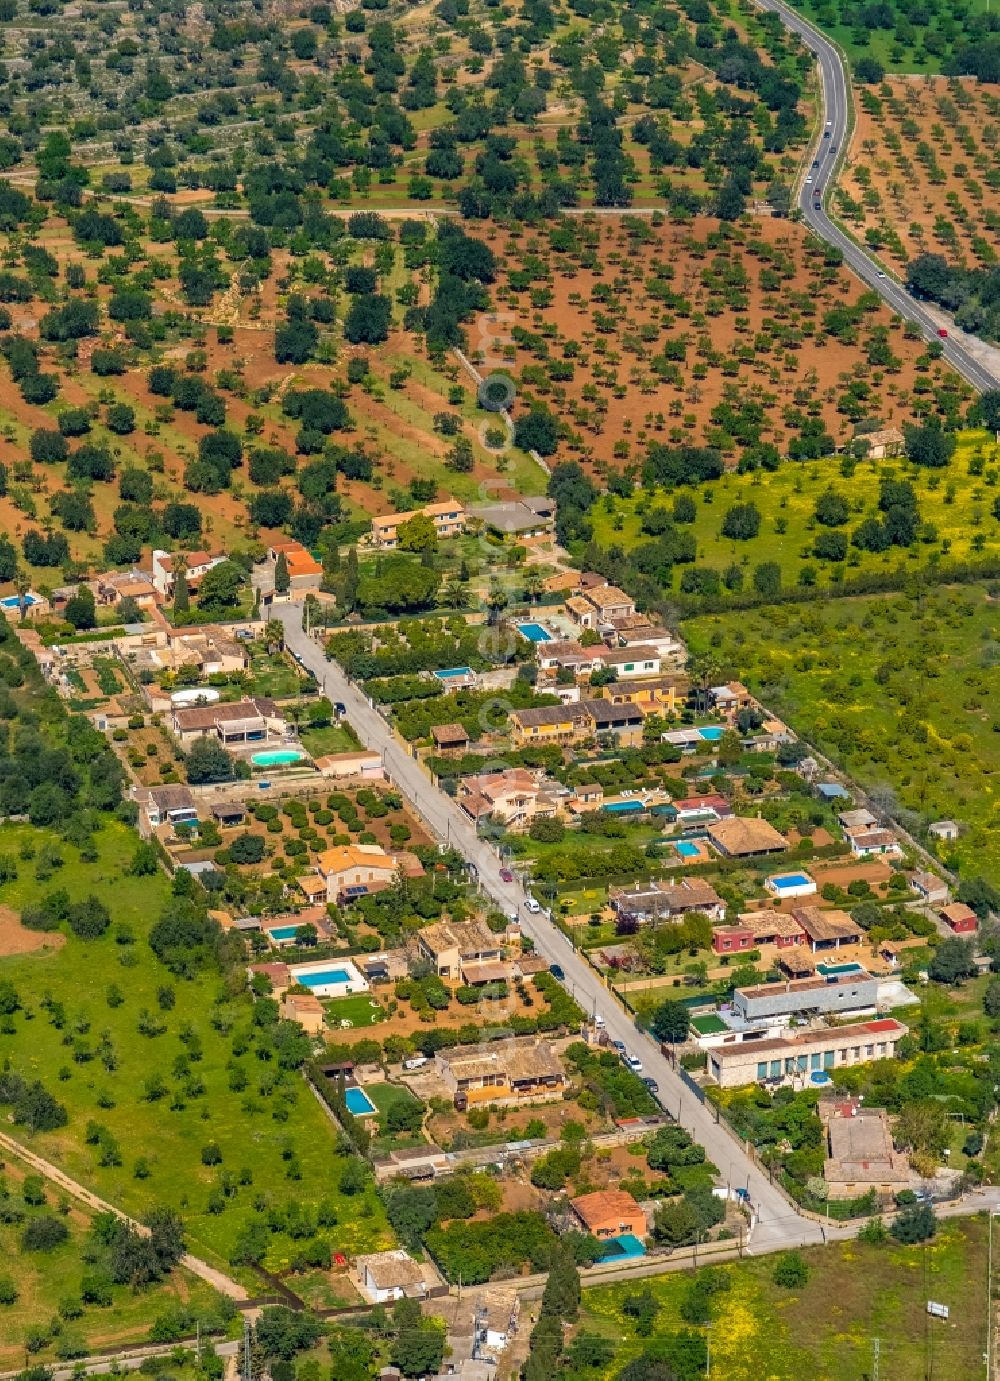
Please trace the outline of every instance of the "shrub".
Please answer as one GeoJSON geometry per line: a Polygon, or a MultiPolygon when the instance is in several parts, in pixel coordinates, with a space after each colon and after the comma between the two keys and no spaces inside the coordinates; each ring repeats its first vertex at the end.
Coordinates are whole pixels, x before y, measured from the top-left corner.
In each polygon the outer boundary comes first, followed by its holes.
{"type": "Polygon", "coordinates": [[[797,1289],[803,1287],[808,1279],[809,1269],[804,1259],[798,1251],[790,1251],[781,1254],[775,1266],[773,1277],[775,1284],[787,1289],[797,1289]]]}
{"type": "Polygon", "coordinates": [[[21,1248],[25,1251],[44,1251],[51,1250],[68,1240],[70,1232],[64,1220],[48,1215],[41,1215],[32,1219],[26,1226],[21,1238],[21,1248]]]}

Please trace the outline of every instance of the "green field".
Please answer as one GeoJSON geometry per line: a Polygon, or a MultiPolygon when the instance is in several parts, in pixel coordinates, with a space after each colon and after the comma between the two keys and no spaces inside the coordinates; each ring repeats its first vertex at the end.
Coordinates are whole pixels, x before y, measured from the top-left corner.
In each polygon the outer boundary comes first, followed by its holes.
{"type": "Polygon", "coordinates": [[[334,999],[326,1004],[329,1025],[334,1028],[338,1027],[342,1021],[347,1021],[353,1026],[366,1026],[376,1024],[385,1019],[385,1013],[382,1007],[367,994],[357,994],[334,999]]]}
{"type": "MultiPolygon", "coordinates": [[[[987,1218],[979,1217],[946,1223],[926,1247],[868,1246],[852,1241],[803,1252],[811,1270],[805,1287],[792,1291],[773,1283],[774,1256],[722,1267],[730,1287],[713,1298],[710,1334],[711,1377],[724,1381],[800,1381],[807,1376],[822,1381],[857,1381],[871,1375],[874,1338],[879,1342],[880,1381],[907,1381],[933,1376],[936,1381],[966,1381],[982,1374],[986,1332],[987,1218]],[[949,1305],[952,1317],[946,1322],[927,1317],[928,1298],[949,1305]]],[[[584,1291],[581,1329],[610,1338],[616,1345],[615,1361],[607,1368],[586,1373],[596,1379],[613,1377],[629,1359],[663,1341],[663,1335],[690,1329],[680,1311],[691,1273],[678,1273],[584,1291]],[[661,1306],[651,1339],[637,1338],[633,1320],[621,1313],[622,1298],[649,1288],[661,1306]]]]}
{"type": "MultiPolygon", "coordinates": [[[[845,12],[858,13],[857,9],[828,0],[792,0],[793,5],[845,50],[852,62],[863,56],[874,57],[888,72],[933,75],[940,73],[948,54],[969,39],[969,33],[950,5],[940,1],[922,8],[921,24],[908,23],[909,10],[902,5],[890,5],[897,18],[897,28],[863,29],[841,21],[845,12]],[[939,11],[941,23],[931,24],[935,11],[939,11]],[[899,23],[905,26],[900,34],[899,23]]],[[[961,9],[963,17],[990,12],[989,0],[972,0],[961,9]]]]}
{"type": "Polygon", "coordinates": [[[690,620],[683,628],[693,653],[710,652],[718,657],[724,676],[739,676],[775,711],[870,790],[883,793],[887,805],[902,807],[904,820],[920,832],[929,821],[952,817],[967,828],[957,843],[943,846],[943,858],[966,875],[980,874],[1000,883],[1000,712],[1000,645],[996,586],[935,587],[909,595],[870,597],[799,606],[786,605],[690,620]]]}
{"type": "MultiPolygon", "coordinates": [[[[697,565],[723,572],[733,564],[744,568],[744,587],[749,586],[752,569],[762,561],[779,563],[784,587],[798,585],[803,566],[813,567],[820,588],[863,572],[916,570],[933,560],[962,561],[1000,555],[1000,524],[990,513],[998,492],[988,475],[971,477],[968,469],[978,449],[985,451],[987,472],[996,448],[987,444],[984,432],[963,433],[948,468],[937,471],[915,466],[904,459],[857,463],[849,477],[844,475],[840,458],[784,464],[773,472],[727,473],[720,481],[694,489],[687,487],[670,492],[641,490],[627,500],[607,495],[590,511],[596,544],[606,549],[616,545],[627,550],[653,538],[641,528],[643,512],[656,508],[671,510],[675,497],[686,493],[695,501],[696,521],[680,530],[692,532],[697,542],[697,565]],[[850,548],[846,560],[835,562],[816,558],[811,550],[818,535],[834,530],[818,524],[814,516],[817,498],[830,488],[847,500],[851,516],[839,530],[850,535],[863,519],[876,513],[880,478],[891,475],[911,481],[916,492],[921,523],[933,525],[933,540],[926,529],[912,546],[875,553],[850,548]],[[733,504],[755,503],[762,519],[757,537],[735,541],[720,535],[725,514],[733,504]]],[[[686,567],[679,566],[674,578],[675,586],[686,567]]]]}
{"type": "MultiPolygon", "coordinates": [[[[86,1212],[75,1206],[65,1215],[59,1211],[61,1194],[47,1187],[45,1203],[28,1207],[23,1223],[4,1222],[0,1227],[1,1276],[14,1278],[18,1297],[12,1305],[0,1305],[0,1366],[16,1368],[23,1360],[28,1334],[33,1334],[32,1347],[45,1332],[51,1334],[54,1353],[39,1348],[43,1361],[54,1355],[65,1357],[147,1340],[151,1319],[181,1307],[203,1316],[214,1314],[219,1299],[209,1285],[178,1269],[162,1284],[137,1292],[126,1286],[110,1285],[106,1303],[83,1304],[80,1287],[88,1268],[83,1254],[87,1247],[91,1219],[86,1212]],[[33,1219],[57,1214],[70,1231],[64,1243],[45,1251],[23,1251],[20,1242],[25,1225],[33,1219]],[[64,1304],[64,1318],[58,1334],[52,1334],[51,1321],[59,1317],[59,1304],[64,1304]],[[65,1306],[74,1300],[80,1309],[65,1306]]],[[[20,1211],[20,1192],[29,1167],[8,1157],[2,1182],[11,1197],[4,1202],[20,1211]]]]}
{"type": "MultiPolygon", "coordinates": [[[[217,971],[189,980],[174,977],[155,957],[144,938],[170,894],[165,876],[131,878],[124,873],[138,837],[124,826],[108,824],[96,836],[99,858],[88,865],[68,843],[57,844],[64,863],[47,882],[38,882],[33,861],[19,857],[17,879],[0,887],[0,904],[19,912],[46,891],[64,886],[74,899],[94,893],[110,907],[114,924],[102,938],[85,942],[70,935],[62,948],[0,959],[0,976],[14,983],[23,1006],[0,1036],[0,1058],[26,1077],[39,1078],[69,1111],[68,1127],[32,1137],[21,1127],[10,1129],[23,1141],[113,1203],[140,1217],[157,1204],[171,1205],[184,1216],[191,1250],[224,1267],[240,1227],[254,1214],[254,1203],[315,1205],[326,1199],[339,1220],[327,1233],[335,1248],[353,1253],[386,1244],[388,1237],[383,1211],[370,1187],[348,1199],[340,1193],[336,1130],[295,1069],[283,1070],[254,1043],[250,999],[226,985],[217,971]],[[98,1165],[100,1147],[85,1143],[86,1125],[91,1119],[107,1129],[120,1149],[121,1165],[98,1165]],[[204,1165],[201,1150],[211,1141],[221,1151],[221,1162],[204,1165]],[[162,1007],[159,989],[173,990],[173,1006],[162,1007]],[[164,1092],[152,1098],[147,1081],[157,1077],[164,1092]],[[120,944],[122,925],[132,933],[134,943],[120,944]],[[148,1178],[136,1178],[136,1161],[143,1159],[148,1178]],[[223,1175],[231,1179],[219,1203],[223,1175]]],[[[26,825],[0,827],[0,853],[12,857],[55,839],[26,825]]],[[[267,1264],[281,1266],[291,1247],[280,1232],[271,1237],[267,1264]]]]}
{"type": "Polygon", "coordinates": [[[345,724],[332,724],[325,727],[313,729],[304,728],[299,735],[302,746],[313,756],[353,752],[358,750],[359,742],[350,727],[345,724]]]}

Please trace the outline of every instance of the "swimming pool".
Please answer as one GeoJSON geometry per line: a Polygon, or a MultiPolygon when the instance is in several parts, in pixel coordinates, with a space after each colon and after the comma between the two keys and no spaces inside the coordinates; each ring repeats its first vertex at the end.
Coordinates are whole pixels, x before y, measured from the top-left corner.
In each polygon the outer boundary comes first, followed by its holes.
{"type": "Polygon", "coordinates": [[[535,622],[528,622],[517,625],[519,632],[528,640],[534,643],[540,643],[552,641],[552,635],[541,625],[535,622]]]}
{"type": "Polygon", "coordinates": [[[816,968],[818,973],[825,977],[839,976],[852,973],[861,974],[866,972],[861,964],[853,963],[829,964],[817,963],[816,968]]]}
{"type": "Polygon", "coordinates": [[[694,844],[687,841],[679,841],[674,843],[674,849],[681,857],[688,858],[698,857],[701,854],[699,848],[694,844]]]}
{"type": "Polygon", "coordinates": [[[444,680],[471,675],[471,668],[467,666],[461,666],[435,671],[433,674],[437,679],[444,680]]]}
{"type": "Polygon", "coordinates": [[[363,1117],[377,1114],[377,1109],[375,1105],[361,1087],[352,1086],[345,1090],[345,1101],[349,1112],[356,1117],[363,1117]]]}
{"type": "Polygon", "coordinates": [[[628,814],[640,812],[646,809],[642,802],[636,801],[619,801],[604,804],[602,808],[606,813],[623,814],[628,814]]]}
{"type": "Polygon", "coordinates": [[[724,732],[723,726],[705,726],[703,727],[698,727],[697,732],[703,740],[714,742],[720,740],[724,732]]]}
{"type": "Polygon", "coordinates": [[[776,888],[783,889],[802,886],[810,884],[811,880],[804,874],[798,873],[773,877],[770,881],[776,888]]]}
{"type": "Polygon", "coordinates": [[[289,749],[285,750],[271,750],[252,754],[251,761],[255,766],[264,767],[287,765],[304,760],[308,756],[301,750],[289,749]]]}
{"type": "Polygon", "coordinates": [[[297,931],[298,927],[294,925],[285,925],[269,929],[267,933],[272,940],[283,941],[294,939],[297,931]]]}
{"type": "MultiPolygon", "coordinates": [[[[22,598],[17,595],[12,595],[0,599],[0,607],[7,609],[15,609],[19,607],[22,601],[22,598]]],[[[31,593],[27,593],[23,596],[23,602],[24,606],[29,607],[39,602],[39,598],[31,593]]]]}
{"type": "Polygon", "coordinates": [[[351,976],[347,969],[339,968],[337,969],[325,969],[301,972],[294,975],[297,983],[310,988],[317,988],[344,984],[350,981],[351,976]]]}
{"type": "Polygon", "coordinates": [[[624,1233],[606,1240],[602,1261],[615,1260],[621,1260],[646,1256],[646,1248],[638,1237],[630,1233],[624,1233]]]}

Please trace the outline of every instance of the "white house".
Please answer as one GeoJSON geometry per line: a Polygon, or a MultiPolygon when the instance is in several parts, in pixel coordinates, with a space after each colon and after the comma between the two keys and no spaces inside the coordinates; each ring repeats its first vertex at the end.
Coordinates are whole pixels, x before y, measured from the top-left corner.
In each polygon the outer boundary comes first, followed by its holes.
{"type": "Polygon", "coordinates": [[[358,1278],[362,1293],[373,1303],[379,1304],[393,1302],[404,1297],[420,1299],[426,1295],[428,1286],[424,1270],[403,1249],[394,1249],[357,1257],[358,1278]]]}

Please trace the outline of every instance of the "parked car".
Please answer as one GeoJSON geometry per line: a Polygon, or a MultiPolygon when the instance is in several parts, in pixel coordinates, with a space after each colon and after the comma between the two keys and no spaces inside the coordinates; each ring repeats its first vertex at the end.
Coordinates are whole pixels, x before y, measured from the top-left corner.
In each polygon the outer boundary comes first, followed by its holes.
{"type": "Polygon", "coordinates": [[[643,1068],[641,1060],[636,1056],[630,1053],[626,1052],[623,1057],[624,1062],[629,1069],[634,1073],[640,1073],[643,1068]]]}
{"type": "Polygon", "coordinates": [[[559,981],[562,982],[565,980],[565,972],[561,966],[561,965],[555,963],[550,965],[549,970],[550,974],[559,981]]]}
{"type": "Polygon", "coordinates": [[[500,878],[505,883],[512,883],[514,880],[514,873],[509,869],[503,867],[500,871],[500,878]]]}
{"type": "Polygon", "coordinates": [[[624,1053],[626,1049],[624,1042],[617,1040],[613,1040],[611,1043],[613,1048],[620,1054],[624,1053]]]}
{"type": "Polygon", "coordinates": [[[654,1094],[658,1093],[658,1084],[656,1080],[650,1077],[645,1076],[642,1081],[649,1090],[654,1094]]]}
{"type": "Polygon", "coordinates": [[[525,908],[529,913],[534,914],[540,913],[542,909],[540,903],[533,897],[529,896],[526,899],[524,904],[525,908]]]}

